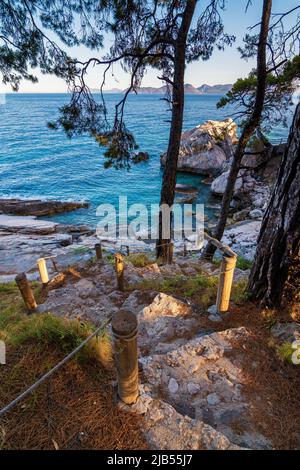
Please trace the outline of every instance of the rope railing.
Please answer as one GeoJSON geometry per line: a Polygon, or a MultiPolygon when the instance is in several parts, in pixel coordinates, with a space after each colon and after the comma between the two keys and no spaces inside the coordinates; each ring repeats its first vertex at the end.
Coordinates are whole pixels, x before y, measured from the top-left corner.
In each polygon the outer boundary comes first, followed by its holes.
{"type": "Polygon", "coordinates": [[[26,390],[22,393],[6,406],[0,410],[0,416],[2,416],[16,406],[20,401],[24,399],[34,391],[38,387],[48,379],[67,362],[77,354],[89,341],[106,328],[111,321],[113,317],[110,317],[104,322],[90,335],[78,346],[58,363],[39,379],[26,390]]]}
{"type": "MultiPolygon", "coordinates": [[[[234,271],[237,260],[237,254],[229,247],[204,232],[204,238],[218,248],[223,254],[220,272],[216,307],[217,313],[224,313],[228,311],[231,290],[232,286],[234,271]]],[[[75,355],[93,338],[102,330],[104,330],[112,320],[111,316],[103,323],[77,347],[26,390],[17,397],[10,403],[0,410],[0,416],[2,416],[10,410],[30,394],[75,355]]],[[[133,394],[132,387],[126,399],[127,382],[132,381],[132,377],[128,378],[133,372],[128,370],[124,372],[124,368],[128,361],[128,355],[132,354],[135,366],[137,365],[136,341],[136,333],[132,337],[134,343],[129,349],[125,348],[125,360],[121,353],[118,357],[121,362],[117,364],[119,387],[125,397],[121,397],[123,401],[129,403],[136,394],[136,388],[133,394]]],[[[115,327],[115,340],[120,342],[120,335],[123,336],[124,345],[128,340],[128,334],[131,339],[131,327],[134,322],[128,313],[124,315],[124,311],[119,311],[120,318],[118,323],[118,314],[114,315],[115,327]],[[126,328],[126,333],[118,330],[124,321],[128,323],[126,328]]],[[[25,273],[16,276],[16,281],[29,312],[33,312],[37,307],[32,290],[25,273]]],[[[115,253],[115,264],[118,288],[124,291],[124,271],[123,258],[120,253],[115,253]]],[[[48,256],[37,261],[43,285],[48,283],[49,279],[46,266],[46,259],[55,258],[48,256]]],[[[101,245],[97,244],[95,248],[97,255],[97,259],[102,259],[101,245]]],[[[168,243],[168,251],[173,257],[174,242],[168,243]]],[[[126,245],[127,252],[129,255],[129,246],[126,245]]],[[[133,376],[137,375],[134,369],[133,376]]],[[[133,330],[137,328],[135,323],[133,330]]],[[[183,250],[186,252],[186,245],[183,250]]],[[[135,382],[135,387],[138,387],[135,382]]]]}

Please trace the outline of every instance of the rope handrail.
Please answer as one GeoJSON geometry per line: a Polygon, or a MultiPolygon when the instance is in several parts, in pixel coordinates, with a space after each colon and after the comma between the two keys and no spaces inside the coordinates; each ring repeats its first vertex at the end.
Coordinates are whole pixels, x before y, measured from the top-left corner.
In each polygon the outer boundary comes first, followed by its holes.
{"type": "Polygon", "coordinates": [[[212,237],[205,232],[204,233],[204,237],[207,241],[211,243],[217,248],[221,251],[228,256],[233,257],[237,257],[237,254],[228,246],[223,244],[218,240],[212,237]]]}
{"type": "Polygon", "coordinates": [[[29,388],[23,392],[10,403],[0,410],[0,417],[9,411],[18,403],[25,398],[31,393],[40,385],[44,382],[55,372],[82,349],[86,344],[102,330],[111,322],[113,316],[111,316],[104,322],[89,336],[78,346],[64,358],[33,384],[29,388]]]}

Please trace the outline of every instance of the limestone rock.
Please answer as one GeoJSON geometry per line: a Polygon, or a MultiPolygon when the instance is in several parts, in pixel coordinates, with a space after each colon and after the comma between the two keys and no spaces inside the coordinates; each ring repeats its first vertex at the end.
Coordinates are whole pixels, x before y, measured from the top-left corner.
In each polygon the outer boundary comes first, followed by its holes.
{"type": "Polygon", "coordinates": [[[86,202],[55,201],[49,200],[32,200],[10,199],[5,199],[1,198],[0,201],[0,213],[5,214],[22,215],[26,216],[30,215],[35,216],[51,215],[57,213],[72,211],[76,209],[88,207],[90,205],[86,202]]]}
{"type": "Polygon", "coordinates": [[[220,403],[220,400],[217,394],[216,393],[212,393],[208,395],[206,399],[208,404],[212,406],[216,405],[220,403]]]}
{"type": "Polygon", "coordinates": [[[234,423],[229,420],[224,423],[224,413],[234,412],[240,416],[241,427],[246,418],[246,414],[240,411],[247,409],[248,405],[246,398],[242,395],[242,387],[246,379],[243,373],[239,350],[234,350],[236,341],[240,344],[251,334],[246,328],[241,327],[216,333],[210,333],[199,336],[187,342],[181,346],[164,354],[156,354],[143,358],[143,373],[150,387],[153,395],[164,390],[171,401],[172,405],[191,418],[190,422],[196,423],[198,417],[208,425],[237,445],[249,447],[249,441],[254,448],[269,447],[267,442],[262,443],[263,437],[256,432],[249,420],[242,433],[236,433],[234,423]],[[180,393],[176,393],[178,389],[176,383],[180,389],[180,393]],[[234,360],[229,359],[234,356],[234,360]]]}
{"type": "Polygon", "coordinates": [[[225,244],[229,246],[239,255],[247,259],[252,260],[255,254],[257,239],[260,231],[261,225],[261,221],[257,220],[247,220],[233,225],[225,230],[224,235],[222,240],[225,244]]]}
{"type": "Polygon", "coordinates": [[[161,316],[168,316],[173,317],[187,315],[191,314],[191,309],[188,305],[181,301],[171,296],[161,293],[155,297],[155,298],[151,305],[145,308],[143,312],[143,320],[149,321],[161,316]]]}
{"type": "Polygon", "coordinates": [[[97,295],[97,290],[95,287],[94,283],[90,280],[84,278],[79,281],[75,284],[75,288],[77,289],[78,293],[79,296],[84,299],[92,297],[97,295]]]}
{"type": "MultiPolygon", "coordinates": [[[[230,171],[226,171],[216,178],[212,183],[211,188],[211,192],[216,195],[221,197],[224,193],[226,188],[229,172],[230,171]]],[[[243,181],[240,173],[235,185],[235,192],[239,191],[242,187],[243,185],[243,181]]]]}
{"type": "MultiPolygon", "coordinates": [[[[30,272],[35,270],[37,274],[37,259],[41,257],[50,256],[55,254],[55,250],[62,251],[64,250],[63,246],[72,243],[72,236],[65,234],[58,234],[54,233],[50,235],[33,235],[19,234],[6,232],[0,235],[0,275],[15,275],[20,272],[30,272]]],[[[51,270],[51,263],[47,263],[49,264],[48,270],[51,270]]]]}
{"type": "MultiPolygon", "coordinates": [[[[181,170],[206,175],[216,175],[220,173],[224,165],[232,152],[232,146],[237,142],[237,126],[231,118],[224,121],[209,121],[191,130],[187,131],[182,134],[181,144],[178,162],[178,169],[181,170]]],[[[165,165],[166,153],[161,158],[161,164],[165,165]]]]}
{"type": "Polygon", "coordinates": [[[55,232],[57,223],[47,221],[39,220],[34,216],[25,216],[27,217],[4,215],[0,215],[0,230],[10,232],[14,232],[26,234],[35,234],[46,235],[55,232]]]}
{"type": "Polygon", "coordinates": [[[154,299],[157,295],[157,293],[151,292],[143,292],[139,290],[136,290],[130,294],[124,302],[122,306],[122,309],[127,310],[129,310],[137,314],[143,311],[143,309],[153,302],[154,299]]]}
{"type": "Polygon", "coordinates": [[[178,384],[174,378],[171,378],[168,385],[169,392],[172,394],[176,394],[178,390],[179,387],[178,384]]]}
{"type": "Polygon", "coordinates": [[[264,214],[262,210],[256,209],[255,209],[251,211],[249,215],[251,219],[258,219],[262,218],[264,214]]]}
{"type": "Polygon", "coordinates": [[[175,190],[176,193],[183,194],[195,194],[197,195],[199,191],[197,188],[190,185],[181,184],[177,184],[175,190]]]}
{"type": "Polygon", "coordinates": [[[188,391],[189,394],[191,395],[195,395],[200,392],[199,387],[199,386],[193,383],[188,383],[187,387],[188,391]]]}
{"type": "Polygon", "coordinates": [[[234,213],[233,218],[233,219],[235,222],[239,222],[244,220],[248,218],[249,214],[249,210],[248,209],[244,209],[244,210],[234,213]]]}
{"type": "Polygon", "coordinates": [[[275,337],[281,342],[291,342],[291,343],[297,340],[300,340],[300,324],[296,322],[286,323],[281,323],[277,322],[271,329],[271,334],[275,337]]]}
{"type": "Polygon", "coordinates": [[[225,435],[217,431],[207,424],[197,419],[191,419],[190,417],[179,414],[171,405],[160,400],[152,400],[148,405],[147,411],[144,417],[144,431],[150,448],[157,450],[240,450],[240,448],[228,440],[225,435]]]}
{"type": "MultiPolygon", "coordinates": [[[[167,352],[184,344],[186,336],[197,329],[198,322],[197,318],[198,314],[193,312],[192,308],[187,304],[165,294],[161,293],[155,296],[153,301],[141,310],[138,308],[139,329],[140,333],[138,339],[138,344],[144,354],[159,353],[167,352]]],[[[135,299],[129,300],[125,302],[124,306],[130,305],[134,307],[135,303],[135,299]]],[[[136,312],[132,307],[132,311],[136,312]]]]}

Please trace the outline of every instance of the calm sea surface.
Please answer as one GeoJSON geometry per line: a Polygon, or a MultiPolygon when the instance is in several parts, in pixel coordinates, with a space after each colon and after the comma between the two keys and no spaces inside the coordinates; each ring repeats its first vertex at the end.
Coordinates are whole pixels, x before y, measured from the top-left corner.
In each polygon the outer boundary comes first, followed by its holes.
{"type": "MultiPolygon", "coordinates": [[[[132,167],[130,171],[105,170],[103,166],[103,150],[89,137],[79,137],[69,140],[62,131],[53,131],[48,129],[46,123],[57,116],[58,108],[68,102],[68,96],[64,94],[11,94],[6,97],[6,104],[0,106],[0,197],[44,198],[66,200],[88,200],[91,204],[90,208],[52,217],[57,221],[68,223],[81,223],[96,224],[96,207],[102,203],[117,204],[119,195],[128,197],[128,203],[158,203],[162,175],[159,158],[161,153],[165,151],[167,146],[170,113],[159,96],[151,95],[130,96],[126,109],[126,121],[129,128],[135,135],[141,151],[147,151],[150,155],[149,161],[132,167]]],[[[200,95],[187,95],[186,99],[184,129],[189,129],[209,119],[220,120],[230,116],[230,109],[217,110],[215,106],[220,96],[200,95]]],[[[217,201],[210,195],[209,187],[202,182],[203,177],[184,174],[178,174],[178,182],[191,184],[199,188],[199,202],[213,204],[217,201]]],[[[288,129],[279,127],[271,133],[271,140],[277,142],[286,140],[288,129]]],[[[121,95],[105,95],[111,110],[121,95]]],[[[207,216],[212,216],[213,208],[207,210],[207,216]]]]}

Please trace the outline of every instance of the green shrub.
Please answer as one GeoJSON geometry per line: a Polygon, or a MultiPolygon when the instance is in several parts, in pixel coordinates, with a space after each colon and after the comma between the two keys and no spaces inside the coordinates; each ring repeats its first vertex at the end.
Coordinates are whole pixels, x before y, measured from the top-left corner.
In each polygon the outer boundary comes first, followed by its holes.
{"type": "Polygon", "coordinates": [[[134,265],[132,266],[134,266],[138,268],[142,268],[154,263],[156,261],[155,260],[145,253],[134,253],[136,254],[131,254],[125,259],[129,261],[134,265]]]}
{"type": "MultiPolygon", "coordinates": [[[[286,342],[277,348],[277,353],[279,357],[282,361],[288,362],[290,364],[294,364],[292,357],[296,350],[297,350],[294,346],[293,348],[293,344],[289,342],[286,342]]],[[[300,354],[300,347],[298,346],[299,356],[300,354]]]]}
{"type": "Polygon", "coordinates": [[[245,270],[251,269],[254,261],[248,260],[242,257],[238,257],[236,266],[238,269],[245,270]]]}
{"type": "Polygon", "coordinates": [[[72,253],[75,255],[79,255],[88,253],[92,251],[90,248],[83,246],[79,246],[81,247],[77,247],[72,250],[72,253]]]}
{"type": "Polygon", "coordinates": [[[115,258],[113,254],[108,254],[106,257],[107,262],[112,265],[116,264],[115,263],[115,258]]]}
{"type": "Polygon", "coordinates": [[[242,302],[243,302],[249,299],[249,295],[247,290],[248,280],[246,279],[242,279],[238,281],[233,283],[231,295],[231,300],[237,303],[242,302]]]}
{"type": "Polygon", "coordinates": [[[183,276],[183,275],[161,280],[157,279],[145,280],[131,287],[133,289],[152,290],[161,292],[172,295],[176,295],[184,298],[191,299],[205,307],[209,306],[216,297],[218,282],[218,277],[203,274],[199,274],[192,277],[183,276]]]}
{"type": "MultiPolygon", "coordinates": [[[[19,290],[15,282],[4,284],[0,284],[0,330],[6,327],[7,324],[15,323],[27,313],[24,303],[19,290]]],[[[42,287],[40,283],[36,282],[31,282],[31,286],[33,290],[36,299],[39,304],[42,287]]]]}
{"type": "Polygon", "coordinates": [[[54,345],[58,346],[63,350],[67,352],[72,350],[77,346],[93,331],[91,326],[78,320],[68,320],[64,318],[57,317],[49,313],[47,314],[33,314],[29,316],[24,316],[17,321],[6,325],[5,332],[7,336],[7,341],[14,346],[23,344],[30,341],[45,345],[54,345]]]}

